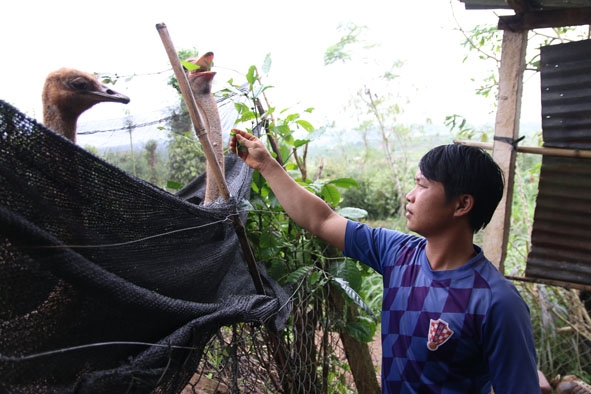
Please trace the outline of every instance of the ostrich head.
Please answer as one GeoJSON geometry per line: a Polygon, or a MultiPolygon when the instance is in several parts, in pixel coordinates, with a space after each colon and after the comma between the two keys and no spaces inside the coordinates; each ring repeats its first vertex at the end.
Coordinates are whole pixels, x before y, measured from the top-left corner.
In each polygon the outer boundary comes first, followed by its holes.
{"type": "Polygon", "coordinates": [[[195,70],[187,70],[186,73],[192,92],[197,95],[202,94],[210,94],[212,89],[212,82],[216,72],[211,71],[214,56],[213,52],[208,52],[199,58],[188,58],[184,60],[200,67],[195,70]]]}
{"type": "Polygon", "coordinates": [[[115,91],[100,83],[94,75],[73,69],[62,68],[49,74],[46,78],[42,94],[43,110],[43,121],[46,126],[59,133],[74,142],[76,141],[76,126],[78,117],[85,111],[100,102],[116,102],[126,104],[130,101],[129,97],[115,91]]]}

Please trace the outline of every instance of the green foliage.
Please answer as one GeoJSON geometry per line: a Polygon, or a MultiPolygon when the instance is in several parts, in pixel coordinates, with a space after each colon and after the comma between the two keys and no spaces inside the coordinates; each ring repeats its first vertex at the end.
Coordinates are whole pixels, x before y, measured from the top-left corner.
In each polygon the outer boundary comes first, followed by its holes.
{"type": "Polygon", "coordinates": [[[146,180],[151,183],[158,186],[163,187],[165,176],[165,170],[163,161],[164,161],[158,151],[158,142],[155,140],[149,140],[144,146],[145,151],[144,154],[144,158],[147,164],[148,168],[148,172],[146,180]]]}
{"type": "Polygon", "coordinates": [[[184,186],[192,180],[199,174],[205,172],[206,164],[206,158],[199,141],[192,131],[188,131],[181,133],[177,133],[173,131],[169,134],[171,139],[168,146],[169,161],[168,162],[168,173],[169,179],[168,188],[176,184],[184,186]]]}
{"type": "Polygon", "coordinates": [[[489,129],[478,130],[467,124],[467,119],[460,115],[455,114],[446,116],[444,124],[448,127],[451,133],[455,133],[455,138],[462,140],[475,140],[483,142],[489,142],[489,136],[493,132],[489,129]]]}
{"type": "MultiPolygon", "coordinates": [[[[333,286],[350,302],[358,306],[371,319],[365,319],[361,315],[345,323],[345,327],[351,335],[363,341],[370,341],[376,328],[376,320],[372,310],[364,302],[359,292],[364,271],[358,270],[352,262],[334,262],[339,253],[324,242],[301,228],[286,215],[266,181],[257,173],[253,174],[251,202],[254,209],[250,212],[246,227],[257,259],[265,263],[270,274],[282,284],[292,284],[300,289],[302,299],[307,300],[305,304],[295,308],[307,309],[321,300],[326,299],[326,286],[333,286]]],[[[286,168],[298,183],[321,198],[333,207],[338,208],[342,200],[341,190],[358,186],[357,181],[349,177],[311,180],[306,176],[307,172],[305,159],[308,145],[311,141],[311,133],[315,131],[314,126],[297,111],[293,112],[269,108],[266,112],[274,114],[273,122],[267,126],[267,139],[269,150],[282,160],[286,168]]],[[[251,122],[251,131],[261,116],[256,110],[255,102],[266,88],[257,86],[258,78],[255,67],[251,67],[246,75],[250,86],[249,95],[252,105],[240,104],[235,105],[239,112],[239,122],[246,123],[251,122]]],[[[364,211],[353,208],[349,208],[344,212],[360,218],[364,211]]],[[[329,325],[334,325],[332,329],[337,330],[340,323],[328,321],[329,325]]],[[[313,109],[307,108],[302,113],[309,113],[313,109]]]]}
{"type": "MultiPolygon", "coordinates": [[[[343,279],[339,277],[332,278],[333,285],[344,293],[347,297],[358,306],[372,318],[374,322],[377,321],[377,318],[371,309],[363,300],[359,294],[350,286],[348,282],[343,279]]],[[[359,283],[358,288],[361,283],[361,274],[355,279],[359,279],[359,283]]],[[[372,329],[375,330],[375,323],[372,329]]]]}
{"type": "MultiPolygon", "coordinates": [[[[408,99],[398,94],[402,91],[400,77],[403,61],[395,61],[387,70],[366,76],[369,82],[363,81],[356,94],[350,101],[346,109],[346,113],[352,113],[357,120],[357,124],[351,127],[359,136],[364,148],[359,154],[359,159],[353,162],[344,157],[342,165],[346,166],[350,173],[362,180],[360,189],[347,191],[344,203],[362,207],[367,210],[372,219],[384,218],[393,214],[402,208],[407,187],[405,180],[409,177],[409,170],[407,148],[411,138],[411,129],[399,122],[399,118],[408,99]],[[382,182],[384,176],[389,178],[387,182],[382,182]]],[[[361,34],[365,28],[350,24],[345,26],[346,33],[342,39],[325,52],[325,64],[332,64],[338,60],[344,62],[352,60],[347,49],[362,49],[362,52],[370,52],[375,46],[361,41],[361,34]]],[[[350,143],[346,149],[351,150],[350,143]]]]}
{"type": "Polygon", "coordinates": [[[400,197],[392,187],[392,182],[386,179],[378,179],[376,175],[374,178],[366,179],[361,180],[358,188],[351,188],[346,190],[343,194],[343,200],[342,205],[349,206],[363,207],[367,212],[368,219],[373,220],[387,219],[395,215],[401,208],[400,197]]]}
{"type": "MultiPolygon", "coordinates": [[[[103,159],[134,176],[149,181],[153,180],[155,184],[159,185],[162,181],[159,177],[161,173],[159,170],[152,168],[145,155],[143,158],[138,154],[133,154],[132,151],[124,150],[121,151],[109,150],[102,154],[103,159]]],[[[157,157],[158,153],[154,152],[155,157],[151,159],[160,162],[164,159],[157,157]]]]}
{"type": "Polygon", "coordinates": [[[338,30],[344,32],[344,35],[340,38],[339,42],[331,46],[325,51],[324,62],[325,65],[329,65],[339,61],[344,62],[351,60],[351,53],[349,49],[350,47],[361,43],[361,37],[364,31],[368,28],[364,26],[358,26],[352,23],[348,23],[344,25],[339,25],[338,30]]]}
{"type": "Polygon", "coordinates": [[[96,147],[88,145],[85,145],[84,148],[86,150],[90,153],[94,154],[96,156],[100,156],[100,152],[99,151],[96,147]]]}

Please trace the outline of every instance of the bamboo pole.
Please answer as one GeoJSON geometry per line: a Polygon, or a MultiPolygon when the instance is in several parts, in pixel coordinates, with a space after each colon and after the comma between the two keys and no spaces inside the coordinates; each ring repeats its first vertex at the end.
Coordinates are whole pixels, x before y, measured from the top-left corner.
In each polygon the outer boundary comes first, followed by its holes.
{"type": "MultiPolygon", "coordinates": [[[[230,198],[230,193],[220,166],[214,154],[213,149],[206,130],[203,125],[189,83],[171,39],[166,26],[164,23],[158,23],[156,27],[160,36],[176,77],[178,81],[181,92],[186,104],[197,136],[203,148],[208,162],[212,167],[216,182],[222,198],[226,201],[230,198]]],[[[240,218],[236,213],[230,216],[232,220],[251,275],[256,289],[259,294],[265,294],[263,285],[250,244],[246,235],[246,231],[240,218]]]]}
{"type": "MultiPolygon", "coordinates": [[[[538,147],[526,147],[518,146],[515,148],[518,152],[523,153],[536,154],[548,156],[553,156],[577,158],[591,159],[591,150],[568,149],[562,148],[538,147]]],[[[474,141],[464,140],[454,140],[454,144],[459,144],[477,147],[487,150],[492,150],[493,147],[492,143],[474,141]]]]}
{"type": "Polygon", "coordinates": [[[517,281],[531,283],[543,284],[562,287],[569,289],[576,289],[580,290],[591,291],[591,285],[582,284],[571,282],[560,281],[547,278],[538,278],[523,276],[503,275],[508,279],[513,281],[517,281]]]}
{"type": "Polygon", "coordinates": [[[198,112],[198,108],[193,96],[189,83],[175,49],[165,24],[160,22],[156,27],[160,36],[176,77],[178,81],[181,92],[186,104],[197,136],[202,145],[208,162],[212,167],[220,194],[224,200],[229,200],[230,193],[220,166],[215,157],[211,143],[208,138],[207,131],[204,127],[198,112]]]}

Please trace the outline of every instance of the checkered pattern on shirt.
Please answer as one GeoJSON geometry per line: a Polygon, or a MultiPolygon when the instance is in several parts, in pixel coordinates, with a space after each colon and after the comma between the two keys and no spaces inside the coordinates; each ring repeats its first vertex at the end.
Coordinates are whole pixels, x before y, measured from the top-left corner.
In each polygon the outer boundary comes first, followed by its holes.
{"type": "Polygon", "coordinates": [[[450,271],[430,271],[424,252],[424,243],[418,242],[402,248],[394,264],[384,267],[384,291],[382,321],[383,365],[384,383],[392,393],[432,392],[437,393],[453,393],[462,391],[449,391],[441,386],[445,382],[454,381],[467,392],[474,389],[470,383],[474,373],[483,373],[474,369],[481,363],[479,346],[480,338],[480,327],[488,306],[490,290],[486,280],[476,271],[469,269],[450,271]],[[430,351],[427,346],[430,321],[440,319],[448,323],[449,327],[454,333],[447,341],[434,351],[430,351]]]}

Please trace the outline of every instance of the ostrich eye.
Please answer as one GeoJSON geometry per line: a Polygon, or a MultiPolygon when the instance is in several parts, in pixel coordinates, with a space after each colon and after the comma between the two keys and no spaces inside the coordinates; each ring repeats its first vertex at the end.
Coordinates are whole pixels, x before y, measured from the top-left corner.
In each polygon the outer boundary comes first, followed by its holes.
{"type": "Polygon", "coordinates": [[[71,88],[72,87],[78,90],[88,90],[89,86],[89,82],[84,79],[80,78],[77,78],[70,81],[71,88]]]}

